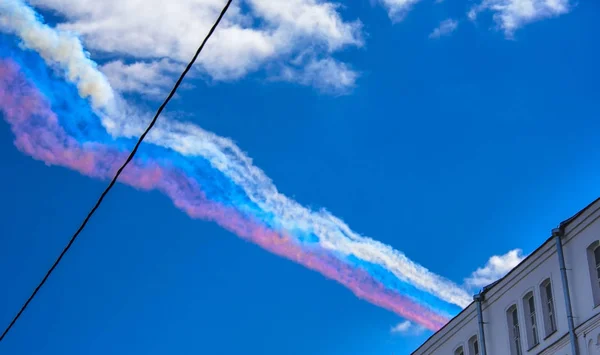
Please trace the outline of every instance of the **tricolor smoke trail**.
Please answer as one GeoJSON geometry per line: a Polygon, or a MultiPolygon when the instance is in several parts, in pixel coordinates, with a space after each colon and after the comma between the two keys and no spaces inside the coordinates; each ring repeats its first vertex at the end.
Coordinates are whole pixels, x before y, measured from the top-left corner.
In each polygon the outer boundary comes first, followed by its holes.
{"type": "MultiPolygon", "coordinates": [[[[168,196],[176,206],[193,218],[213,221],[236,235],[280,256],[290,259],[342,284],[359,297],[418,323],[431,330],[439,329],[455,313],[470,302],[468,293],[450,281],[432,273],[389,246],[356,234],[343,222],[325,210],[312,211],[279,193],[269,178],[230,140],[217,136],[196,126],[162,117],[122,176],[120,181],[143,190],[158,190],[168,196]]],[[[90,177],[105,179],[110,178],[125,158],[148,117],[129,104],[113,91],[106,79],[86,54],[78,37],[46,26],[32,9],[19,0],[2,0],[0,7],[0,38],[0,111],[15,136],[15,145],[20,151],[48,164],[70,168],[90,177]]]]}

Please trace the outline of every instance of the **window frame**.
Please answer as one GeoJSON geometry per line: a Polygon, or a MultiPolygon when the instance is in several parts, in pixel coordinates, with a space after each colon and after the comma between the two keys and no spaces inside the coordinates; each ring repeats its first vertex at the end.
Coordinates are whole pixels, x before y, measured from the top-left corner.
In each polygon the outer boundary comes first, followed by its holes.
{"type": "Polygon", "coordinates": [[[593,299],[594,304],[593,305],[594,308],[600,305],[600,265],[597,261],[597,251],[600,251],[600,241],[596,240],[589,244],[586,250],[587,259],[588,263],[588,270],[590,279],[590,283],[593,299]]]}
{"type": "Polygon", "coordinates": [[[527,345],[528,351],[540,344],[539,330],[539,326],[536,302],[535,290],[530,288],[522,297],[523,307],[525,326],[525,333],[527,341],[527,345]]]}
{"type": "Polygon", "coordinates": [[[465,347],[461,344],[462,345],[457,346],[454,351],[453,354],[456,355],[465,355],[464,348],[465,347]]]}
{"type": "Polygon", "coordinates": [[[469,355],[480,355],[481,353],[478,335],[476,334],[471,337],[468,342],[469,355]]]}
{"type": "Polygon", "coordinates": [[[552,335],[557,332],[558,328],[556,313],[555,294],[551,277],[547,277],[539,284],[540,299],[542,306],[542,315],[545,338],[546,339],[552,335]],[[548,298],[548,290],[549,292],[550,298],[548,298]]]}
{"type": "Polygon", "coordinates": [[[600,245],[597,245],[592,251],[592,252],[594,256],[594,260],[596,275],[596,281],[599,287],[600,287],[600,245]]]}
{"type": "Polygon", "coordinates": [[[517,303],[513,303],[505,311],[507,323],[507,328],[509,335],[509,346],[511,355],[524,355],[523,347],[521,340],[522,339],[521,326],[519,318],[519,311],[517,303]]]}

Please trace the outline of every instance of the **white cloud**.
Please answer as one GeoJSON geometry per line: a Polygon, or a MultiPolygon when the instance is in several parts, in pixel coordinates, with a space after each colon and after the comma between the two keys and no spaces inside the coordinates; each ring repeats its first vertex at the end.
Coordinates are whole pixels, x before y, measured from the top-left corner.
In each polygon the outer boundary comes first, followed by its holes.
{"type": "Polygon", "coordinates": [[[421,0],[378,0],[386,9],[390,18],[394,21],[401,21],[415,4],[421,0]]]}
{"type": "Polygon", "coordinates": [[[357,21],[349,23],[343,21],[337,11],[338,5],[333,3],[320,0],[289,0],[283,1],[261,0],[248,0],[255,12],[258,15],[279,27],[291,32],[297,33],[307,38],[319,39],[326,42],[330,50],[334,50],[348,44],[361,45],[362,41],[360,30],[362,25],[357,21]]]}
{"type": "Polygon", "coordinates": [[[415,324],[407,320],[404,321],[399,323],[393,327],[391,329],[391,333],[396,334],[408,335],[417,336],[422,334],[426,329],[421,326],[417,324],[415,324]]]}
{"type": "Polygon", "coordinates": [[[307,62],[302,64],[298,69],[291,66],[284,67],[279,79],[298,83],[315,87],[324,92],[336,95],[346,94],[350,89],[354,88],[359,75],[354,71],[349,68],[346,64],[335,60],[331,58],[327,58],[319,60],[311,57],[307,62]]]}
{"type": "Polygon", "coordinates": [[[475,21],[477,17],[478,13],[478,10],[476,8],[472,8],[468,11],[467,16],[471,21],[475,21]]]}
{"type": "MultiPolygon", "coordinates": [[[[336,4],[326,0],[290,0],[282,1],[260,0],[247,0],[243,2],[234,2],[218,29],[199,58],[197,68],[214,80],[235,80],[273,63],[284,65],[301,51],[311,49],[321,57],[334,61],[332,54],[347,47],[360,47],[363,43],[361,22],[343,20],[336,4]]],[[[57,27],[80,34],[87,48],[120,57],[134,58],[150,70],[155,68],[156,61],[167,59],[176,63],[184,63],[188,61],[222,9],[226,0],[180,0],[176,1],[146,0],[142,2],[137,0],[30,0],[33,5],[58,12],[68,19],[57,27]]],[[[121,75],[137,69],[114,65],[109,77],[131,91],[139,89],[146,94],[152,82],[133,83],[121,75]]],[[[156,79],[160,81],[166,78],[157,74],[156,79]]]]}
{"type": "Polygon", "coordinates": [[[110,62],[100,67],[100,69],[107,77],[112,87],[120,92],[127,93],[135,92],[143,94],[153,98],[162,98],[175,82],[173,75],[183,70],[183,65],[164,59],[159,61],[145,62],[137,62],[130,64],[126,64],[120,60],[110,62]]]}
{"type": "Polygon", "coordinates": [[[451,19],[447,19],[443,21],[442,21],[438,27],[436,28],[430,33],[429,38],[435,39],[441,37],[441,36],[445,36],[450,34],[456,30],[458,26],[458,22],[455,20],[451,19]]]}
{"type": "Polygon", "coordinates": [[[486,286],[496,281],[507,274],[511,270],[519,264],[525,257],[523,254],[521,249],[514,249],[503,255],[495,256],[491,257],[483,268],[478,268],[469,278],[465,279],[465,283],[468,287],[477,288],[486,286]]]}
{"type": "Polygon", "coordinates": [[[493,12],[493,18],[499,28],[504,32],[507,37],[512,37],[517,29],[529,23],[544,19],[558,16],[567,13],[570,8],[569,0],[483,0],[480,4],[469,10],[468,16],[471,20],[475,20],[479,13],[488,10],[493,12]]]}

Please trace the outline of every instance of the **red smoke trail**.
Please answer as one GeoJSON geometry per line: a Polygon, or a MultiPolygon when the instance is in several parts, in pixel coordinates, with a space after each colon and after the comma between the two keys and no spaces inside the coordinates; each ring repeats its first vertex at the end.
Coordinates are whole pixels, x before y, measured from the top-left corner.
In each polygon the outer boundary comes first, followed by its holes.
{"type": "MultiPolygon", "coordinates": [[[[256,244],[273,253],[296,262],[344,285],[357,296],[435,331],[445,324],[448,319],[386,288],[364,270],[352,268],[327,252],[309,247],[302,248],[283,233],[279,233],[264,226],[259,221],[244,215],[235,209],[207,200],[199,185],[176,168],[166,168],[157,164],[134,160],[123,173],[121,181],[137,188],[145,190],[157,189],[170,197],[175,205],[193,218],[213,221],[242,238],[256,244]]],[[[105,179],[111,177],[126,157],[124,153],[105,145],[91,142],[81,144],[67,134],[58,123],[58,119],[45,98],[22,75],[17,64],[9,60],[0,60],[0,109],[15,135],[15,144],[19,150],[49,165],[56,165],[69,168],[91,177],[105,179]]]]}

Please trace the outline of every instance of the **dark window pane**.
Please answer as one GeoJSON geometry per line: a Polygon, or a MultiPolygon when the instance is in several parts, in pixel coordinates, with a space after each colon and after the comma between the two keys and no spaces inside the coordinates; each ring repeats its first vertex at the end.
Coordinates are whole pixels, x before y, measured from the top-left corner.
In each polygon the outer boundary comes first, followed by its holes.
{"type": "Polygon", "coordinates": [[[535,298],[531,297],[528,300],[529,305],[529,309],[530,313],[534,313],[535,312],[534,299],[535,298]]]}

